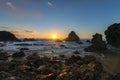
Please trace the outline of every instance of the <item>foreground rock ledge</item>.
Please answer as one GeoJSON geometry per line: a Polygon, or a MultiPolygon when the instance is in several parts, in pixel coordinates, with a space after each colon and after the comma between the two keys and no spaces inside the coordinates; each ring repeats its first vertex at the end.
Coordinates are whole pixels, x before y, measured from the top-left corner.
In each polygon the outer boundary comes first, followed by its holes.
{"type": "MultiPolygon", "coordinates": [[[[0,80],[101,80],[101,73],[103,72],[103,68],[100,62],[98,62],[94,56],[86,56],[83,58],[79,56],[72,55],[71,57],[61,56],[61,55],[58,57],[52,56],[54,57],[47,57],[45,56],[41,57],[36,53],[26,56],[20,56],[18,61],[16,58],[15,60],[15,55],[13,59],[14,60],[4,60],[0,62],[0,80]],[[21,57],[21,62],[20,60],[21,57]]],[[[19,57],[17,56],[16,56],[17,59],[19,57]]],[[[18,53],[13,54],[14,55],[18,53]]]]}

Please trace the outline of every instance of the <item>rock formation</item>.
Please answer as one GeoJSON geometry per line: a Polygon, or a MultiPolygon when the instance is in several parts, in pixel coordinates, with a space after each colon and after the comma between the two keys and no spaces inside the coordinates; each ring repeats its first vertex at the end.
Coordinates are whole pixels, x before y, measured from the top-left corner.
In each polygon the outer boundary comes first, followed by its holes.
{"type": "Polygon", "coordinates": [[[0,31],[0,41],[18,41],[18,40],[15,36],[15,35],[10,32],[4,31],[0,31]]]}
{"type": "Polygon", "coordinates": [[[108,43],[109,44],[116,47],[120,47],[120,23],[117,23],[110,25],[106,31],[105,30],[106,39],[108,43]]]}
{"type": "Polygon", "coordinates": [[[90,52],[98,51],[102,51],[106,50],[106,45],[105,41],[102,40],[102,35],[97,33],[94,35],[93,34],[93,39],[91,41],[92,45],[86,48],[85,47],[85,51],[90,52]]]}
{"type": "Polygon", "coordinates": [[[74,41],[80,43],[80,39],[77,34],[73,31],[71,31],[68,36],[65,40],[68,41],[74,41]]]}
{"type": "Polygon", "coordinates": [[[21,41],[38,41],[36,39],[32,38],[25,38],[21,41]]]}
{"type": "MultiPolygon", "coordinates": [[[[74,55],[70,57],[65,57],[61,59],[58,57],[54,57],[48,58],[50,57],[44,56],[40,57],[38,54],[34,53],[35,54],[29,55],[28,54],[29,58],[23,60],[22,62],[14,61],[13,60],[0,62],[0,80],[101,80],[102,71],[104,71],[101,63],[97,61],[95,57],[93,56],[85,56],[84,58],[80,56],[74,56],[74,55]]],[[[15,53],[12,58],[17,57],[18,57],[18,53],[15,53]]],[[[19,56],[23,57],[24,55],[23,53],[19,53],[22,54],[19,56]]]]}
{"type": "Polygon", "coordinates": [[[120,73],[117,73],[117,74],[113,76],[111,80],[120,80],[120,73]]]}

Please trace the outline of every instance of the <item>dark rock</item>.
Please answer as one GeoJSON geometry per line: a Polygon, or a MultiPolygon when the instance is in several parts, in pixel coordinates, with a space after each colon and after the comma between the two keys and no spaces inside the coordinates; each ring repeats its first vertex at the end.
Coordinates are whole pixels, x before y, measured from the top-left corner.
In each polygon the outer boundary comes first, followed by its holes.
{"type": "Polygon", "coordinates": [[[9,58],[7,57],[10,57],[9,53],[5,52],[1,52],[3,53],[0,53],[0,60],[5,60],[9,58]]]}
{"type": "Polygon", "coordinates": [[[96,58],[94,56],[90,55],[86,55],[84,58],[84,63],[88,63],[87,64],[93,61],[96,61],[96,58]]]}
{"type": "Polygon", "coordinates": [[[85,51],[90,52],[105,51],[107,49],[106,46],[105,40],[104,42],[102,39],[102,35],[97,33],[94,35],[93,34],[93,39],[91,41],[92,45],[87,47],[87,48],[84,49],[85,51]]]}
{"type": "Polygon", "coordinates": [[[108,43],[109,44],[116,47],[120,47],[120,23],[117,23],[110,25],[106,31],[105,30],[106,39],[108,43]]]}
{"type": "Polygon", "coordinates": [[[74,51],[76,52],[72,52],[75,54],[80,54],[79,51],[74,51]]]}
{"type": "Polygon", "coordinates": [[[58,57],[65,58],[65,55],[58,55],[60,56],[58,57]]]}
{"type": "Polygon", "coordinates": [[[68,48],[64,45],[60,45],[61,48],[68,48]]]}
{"type": "Polygon", "coordinates": [[[32,54],[28,56],[27,55],[27,60],[32,61],[41,59],[40,58],[40,56],[36,53],[34,53],[32,54]]]}
{"type": "MultiPolygon", "coordinates": [[[[101,80],[101,76],[103,69],[103,68],[100,62],[98,62],[94,56],[85,56],[83,59],[81,56],[77,56],[73,55],[70,57],[65,57],[64,55],[58,56],[60,57],[55,57],[55,59],[52,55],[50,58],[46,56],[42,57],[40,57],[37,53],[33,53],[35,54],[28,55],[27,60],[21,61],[23,62],[22,64],[18,64],[18,61],[5,61],[0,63],[0,80],[9,80],[13,79],[18,80],[101,80]],[[61,56],[62,58],[62,59],[60,58],[61,56]]],[[[17,56],[19,55],[15,56],[15,54],[14,53],[14,57],[19,57],[17,56]]]]}
{"type": "Polygon", "coordinates": [[[25,57],[25,53],[22,51],[18,52],[17,52],[12,55],[12,58],[24,57],[25,57]]]}
{"type": "Polygon", "coordinates": [[[32,38],[26,38],[21,41],[38,41],[36,39],[32,38]]]}
{"type": "Polygon", "coordinates": [[[20,48],[20,52],[21,51],[29,50],[29,48],[20,48]]]}
{"type": "Polygon", "coordinates": [[[118,74],[112,75],[110,76],[108,80],[120,80],[120,73],[116,73],[118,74]]]}
{"type": "Polygon", "coordinates": [[[15,36],[15,35],[10,32],[4,31],[0,31],[0,41],[19,41],[15,36]]]}
{"type": "Polygon", "coordinates": [[[64,40],[68,41],[71,41],[80,42],[80,39],[77,34],[73,31],[70,32],[72,33],[69,33],[68,37],[64,40]]]}
{"type": "Polygon", "coordinates": [[[72,55],[70,58],[65,60],[65,64],[66,64],[70,65],[78,62],[79,64],[81,62],[82,65],[83,61],[82,57],[78,56],[72,55]]]}
{"type": "Polygon", "coordinates": [[[86,40],[86,42],[91,43],[91,41],[90,40],[86,40]]]}

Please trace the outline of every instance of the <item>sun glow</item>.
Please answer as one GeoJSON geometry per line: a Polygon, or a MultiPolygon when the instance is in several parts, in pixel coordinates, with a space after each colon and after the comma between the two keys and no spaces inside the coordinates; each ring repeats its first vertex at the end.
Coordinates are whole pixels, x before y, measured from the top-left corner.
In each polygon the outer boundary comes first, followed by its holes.
{"type": "Polygon", "coordinates": [[[57,39],[58,38],[56,34],[53,34],[52,37],[52,39],[57,39]]]}

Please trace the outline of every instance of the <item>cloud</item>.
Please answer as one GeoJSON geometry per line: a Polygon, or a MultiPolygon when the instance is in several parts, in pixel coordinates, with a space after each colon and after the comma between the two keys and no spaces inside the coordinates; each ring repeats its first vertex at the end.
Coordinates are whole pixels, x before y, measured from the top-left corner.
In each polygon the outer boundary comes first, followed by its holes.
{"type": "Polygon", "coordinates": [[[8,27],[4,26],[0,26],[1,29],[11,29],[8,27]]]}
{"type": "Polygon", "coordinates": [[[33,31],[28,30],[24,30],[24,32],[29,33],[33,33],[33,31]]]}
{"type": "Polygon", "coordinates": [[[33,38],[35,34],[35,32],[34,31],[24,30],[9,30],[9,31],[17,36],[17,37],[22,38],[33,38]]]}
{"type": "Polygon", "coordinates": [[[50,6],[54,6],[52,5],[54,4],[48,1],[48,5],[50,6]]]}
{"type": "Polygon", "coordinates": [[[16,10],[16,7],[10,2],[6,2],[6,6],[7,6],[13,10],[16,10]]]}

